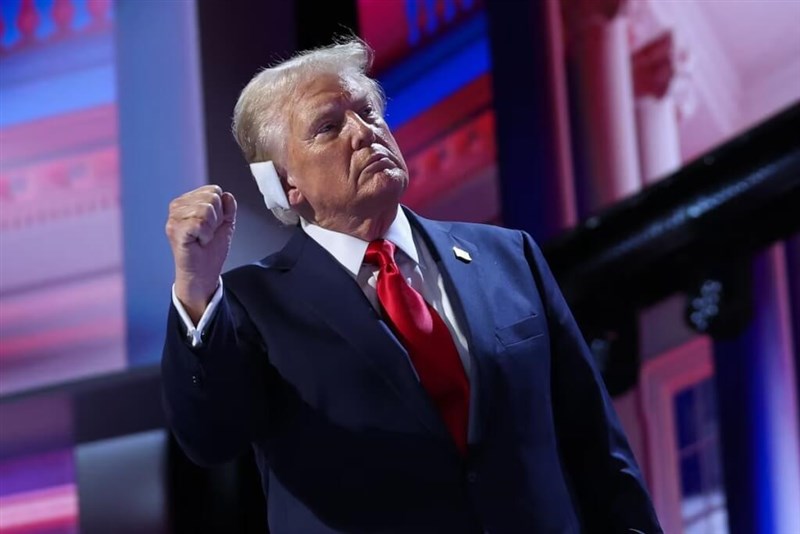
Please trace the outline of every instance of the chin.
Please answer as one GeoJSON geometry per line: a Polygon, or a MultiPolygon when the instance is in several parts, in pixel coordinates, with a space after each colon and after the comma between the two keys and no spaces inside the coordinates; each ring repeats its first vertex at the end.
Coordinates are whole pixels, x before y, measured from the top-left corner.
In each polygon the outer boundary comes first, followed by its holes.
{"type": "Polygon", "coordinates": [[[408,179],[406,173],[401,169],[387,169],[387,170],[376,173],[371,181],[371,186],[366,196],[370,204],[377,204],[389,206],[398,204],[402,195],[405,191],[408,183],[408,179]]]}
{"type": "Polygon", "coordinates": [[[379,173],[379,180],[380,178],[382,183],[378,184],[379,188],[383,188],[394,191],[398,191],[398,199],[405,191],[408,185],[408,175],[404,170],[396,168],[388,169],[379,173]]]}
{"type": "Polygon", "coordinates": [[[376,173],[375,172],[374,178],[388,182],[395,182],[398,184],[402,185],[404,190],[408,183],[408,177],[407,172],[399,168],[389,168],[376,173]]]}

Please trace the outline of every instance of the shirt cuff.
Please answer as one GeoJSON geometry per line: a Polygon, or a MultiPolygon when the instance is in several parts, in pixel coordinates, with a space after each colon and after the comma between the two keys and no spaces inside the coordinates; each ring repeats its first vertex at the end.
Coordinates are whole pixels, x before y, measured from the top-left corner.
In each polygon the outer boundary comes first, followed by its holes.
{"type": "Polygon", "coordinates": [[[208,324],[212,320],[215,311],[222,298],[223,292],[223,283],[220,276],[218,286],[211,300],[207,306],[197,325],[194,324],[180,301],[176,296],[174,283],[172,287],[172,302],[183,322],[186,328],[186,335],[193,347],[198,347],[202,342],[202,336],[204,331],[208,324]]]}

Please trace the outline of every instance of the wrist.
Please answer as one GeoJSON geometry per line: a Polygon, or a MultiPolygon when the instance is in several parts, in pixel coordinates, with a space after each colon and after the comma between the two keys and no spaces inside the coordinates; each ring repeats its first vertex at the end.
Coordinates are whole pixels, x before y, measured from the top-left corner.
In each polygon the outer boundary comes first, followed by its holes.
{"type": "Polygon", "coordinates": [[[219,284],[218,277],[211,281],[204,281],[177,276],[174,283],[175,295],[195,322],[200,318],[211,300],[219,284]]]}

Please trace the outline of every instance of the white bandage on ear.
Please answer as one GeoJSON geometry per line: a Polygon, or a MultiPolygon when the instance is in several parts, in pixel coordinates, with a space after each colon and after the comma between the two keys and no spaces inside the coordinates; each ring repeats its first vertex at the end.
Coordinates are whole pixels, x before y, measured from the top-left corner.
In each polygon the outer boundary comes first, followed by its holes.
{"type": "Polygon", "coordinates": [[[266,207],[270,210],[277,207],[285,209],[290,209],[289,203],[280,181],[278,174],[272,161],[266,161],[250,164],[250,168],[260,191],[263,196],[266,207]]]}

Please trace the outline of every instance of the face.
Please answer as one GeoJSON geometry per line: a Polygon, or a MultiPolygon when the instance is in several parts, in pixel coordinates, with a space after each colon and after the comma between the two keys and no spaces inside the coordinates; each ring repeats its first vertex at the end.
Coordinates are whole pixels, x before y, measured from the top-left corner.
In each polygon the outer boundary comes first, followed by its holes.
{"type": "Polygon", "coordinates": [[[291,110],[288,129],[286,169],[288,187],[287,196],[292,207],[308,220],[321,226],[340,231],[351,221],[379,217],[396,210],[398,202],[408,183],[408,170],[397,143],[368,93],[357,80],[324,73],[315,77],[297,91],[291,110]]]}

